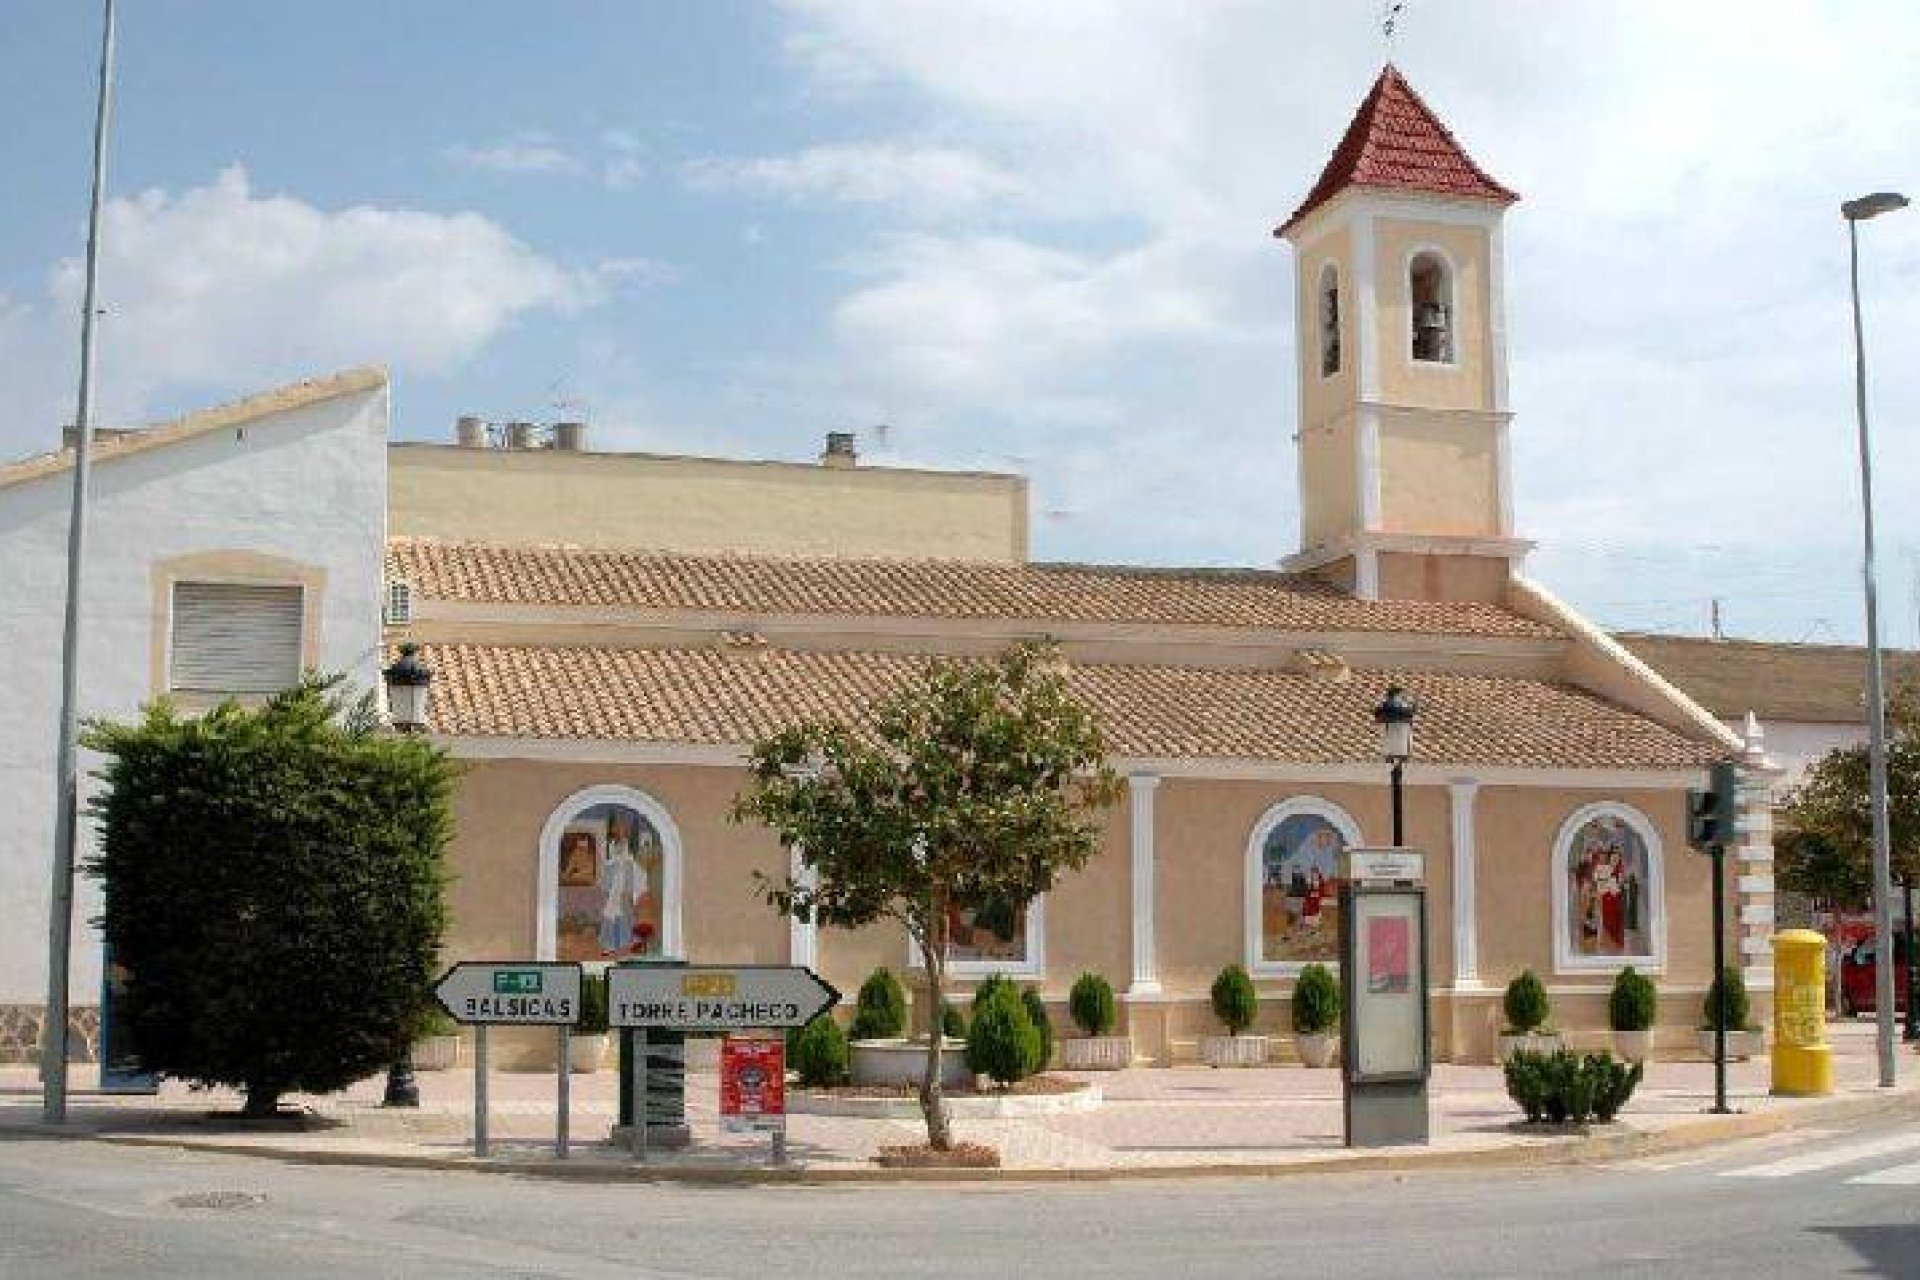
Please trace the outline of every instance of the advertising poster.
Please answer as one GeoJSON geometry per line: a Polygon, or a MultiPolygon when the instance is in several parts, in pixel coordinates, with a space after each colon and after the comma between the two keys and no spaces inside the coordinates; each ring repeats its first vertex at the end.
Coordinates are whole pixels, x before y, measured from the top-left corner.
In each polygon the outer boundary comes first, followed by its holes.
{"type": "Polygon", "coordinates": [[[1354,895],[1356,965],[1353,1016],[1357,1050],[1354,1067],[1357,1078],[1418,1075],[1425,1067],[1423,977],[1418,971],[1423,946],[1420,934],[1420,904],[1417,894],[1373,893],[1354,895]]]}
{"type": "Polygon", "coordinates": [[[750,1132],[776,1130],[784,1126],[785,1047],[783,1041],[726,1037],[721,1043],[720,1110],[722,1129],[731,1132],[750,1132]]]}
{"type": "Polygon", "coordinates": [[[1373,916],[1368,919],[1368,989],[1371,994],[1402,993],[1411,990],[1411,921],[1403,916],[1373,916]]]}

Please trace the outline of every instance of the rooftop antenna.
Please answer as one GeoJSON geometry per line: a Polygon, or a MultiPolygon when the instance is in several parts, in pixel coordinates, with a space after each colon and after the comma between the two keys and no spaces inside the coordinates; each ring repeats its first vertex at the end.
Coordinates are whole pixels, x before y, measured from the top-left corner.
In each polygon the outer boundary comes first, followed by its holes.
{"type": "Polygon", "coordinates": [[[1715,640],[1725,640],[1723,625],[1721,602],[1717,596],[1710,600],[1710,615],[1711,637],[1715,640]]]}
{"type": "Polygon", "coordinates": [[[1392,60],[1393,44],[1399,21],[1406,7],[1406,0],[1388,0],[1382,6],[1379,23],[1383,39],[1383,61],[1390,64],[1392,60]]]}

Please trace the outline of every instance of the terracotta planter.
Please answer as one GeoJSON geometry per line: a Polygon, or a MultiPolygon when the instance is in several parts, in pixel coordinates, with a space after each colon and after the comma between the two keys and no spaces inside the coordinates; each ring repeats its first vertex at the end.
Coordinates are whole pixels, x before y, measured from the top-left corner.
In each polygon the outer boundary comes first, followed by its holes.
{"type": "Polygon", "coordinates": [[[576,1073],[589,1073],[599,1071],[607,1055],[609,1038],[607,1034],[576,1034],[570,1036],[568,1054],[570,1071],[576,1073]]]}
{"type": "Polygon", "coordinates": [[[1238,1036],[1202,1036],[1199,1045],[1202,1061],[1211,1067],[1254,1067],[1264,1065],[1268,1059],[1270,1044],[1269,1037],[1262,1035],[1242,1035],[1238,1036]]]}
{"type": "Polygon", "coordinates": [[[458,1062],[460,1039],[459,1035],[426,1036],[414,1042],[411,1051],[411,1063],[417,1071],[438,1071],[452,1069],[458,1062]]]}
{"type": "Polygon", "coordinates": [[[1339,1046],[1339,1036],[1333,1032],[1296,1033],[1294,1037],[1295,1050],[1304,1066],[1311,1068],[1325,1068],[1332,1065],[1339,1046]]]}
{"type": "Polygon", "coordinates": [[[1079,1071],[1118,1070],[1130,1066],[1133,1058],[1133,1047],[1129,1037],[1119,1036],[1067,1038],[1058,1043],[1062,1069],[1079,1071]]]}
{"type": "Polygon", "coordinates": [[[1565,1037],[1559,1032],[1536,1032],[1524,1034],[1503,1033],[1499,1037],[1500,1060],[1504,1063],[1516,1052],[1525,1051],[1546,1054],[1552,1054],[1565,1048],[1565,1037]]]}
{"type": "MultiPolygon", "coordinates": [[[[1731,1061],[1745,1061],[1764,1052],[1764,1033],[1761,1029],[1738,1030],[1729,1029],[1725,1034],[1727,1058],[1731,1061]]],[[[1711,1027],[1698,1030],[1698,1041],[1701,1055],[1708,1060],[1714,1059],[1715,1035],[1711,1027]]]]}
{"type": "Polygon", "coordinates": [[[1651,1041],[1651,1031],[1647,1029],[1635,1030],[1615,1030],[1611,1033],[1615,1054],[1623,1060],[1630,1062],[1645,1062],[1650,1055],[1651,1041]]]}

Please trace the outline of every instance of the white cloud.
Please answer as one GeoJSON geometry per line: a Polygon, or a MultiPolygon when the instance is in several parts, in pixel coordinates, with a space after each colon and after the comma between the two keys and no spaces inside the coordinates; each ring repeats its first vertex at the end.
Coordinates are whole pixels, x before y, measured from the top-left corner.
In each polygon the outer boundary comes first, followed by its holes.
{"type": "Polygon", "coordinates": [[[763,193],[807,204],[888,204],[926,211],[954,211],[1016,196],[1022,186],[1013,174],[969,151],[950,147],[885,142],[813,146],[793,154],[746,158],[708,158],[689,162],[682,170],[689,184],[704,191],[734,190],[763,193]]]}
{"type": "Polygon", "coordinates": [[[456,146],[448,148],[444,155],[457,166],[475,171],[514,175],[537,174],[574,174],[583,171],[583,163],[550,135],[540,131],[525,131],[482,146],[456,146]]]}
{"type": "MultiPolygon", "coordinates": [[[[569,312],[591,305],[605,294],[600,273],[571,270],[545,258],[485,216],[362,206],[327,211],[293,197],[255,193],[244,170],[234,166],[206,185],[174,194],[156,189],[110,201],[103,213],[99,376],[102,421],[138,421],[175,392],[234,391],[363,362],[381,362],[402,371],[445,373],[458,367],[521,317],[538,312],[569,312]]],[[[81,266],[70,259],[56,268],[44,306],[0,305],[0,381],[31,416],[10,416],[0,428],[0,456],[45,447],[55,423],[71,416],[65,361],[46,354],[68,351],[80,294],[81,266]]]]}

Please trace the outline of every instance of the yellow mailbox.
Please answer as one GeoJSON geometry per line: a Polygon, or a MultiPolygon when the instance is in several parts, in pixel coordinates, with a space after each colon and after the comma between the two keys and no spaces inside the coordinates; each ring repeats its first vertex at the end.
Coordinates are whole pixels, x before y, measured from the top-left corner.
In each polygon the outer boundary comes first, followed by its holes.
{"type": "Polygon", "coordinates": [[[1827,941],[1821,934],[1808,930],[1790,930],[1774,935],[1774,1046],[1772,1052],[1772,1093],[1779,1095],[1802,1096],[1824,1095],[1833,1092],[1831,1048],[1825,1041],[1825,966],[1827,941]]]}

